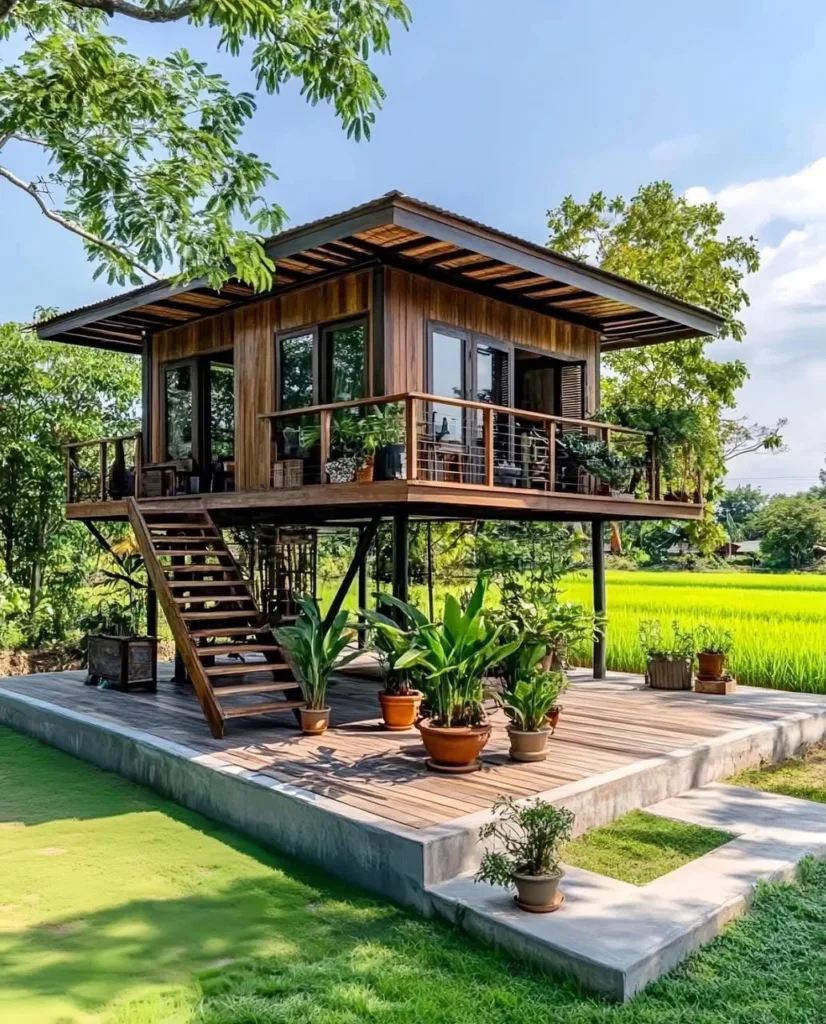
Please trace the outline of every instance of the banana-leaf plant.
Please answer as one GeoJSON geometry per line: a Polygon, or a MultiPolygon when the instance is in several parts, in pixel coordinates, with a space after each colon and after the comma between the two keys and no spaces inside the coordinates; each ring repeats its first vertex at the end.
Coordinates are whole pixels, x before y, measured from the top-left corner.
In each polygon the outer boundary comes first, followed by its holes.
{"type": "Polygon", "coordinates": [[[430,624],[423,614],[413,606],[383,594],[377,594],[377,600],[391,606],[395,606],[400,614],[394,619],[380,612],[369,609],[361,609],[360,615],[369,628],[369,643],[378,656],[380,663],[385,686],[385,693],[392,695],[408,695],[411,689],[408,673],[398,668],[397,664],[402,655],[410,650],[417,628],[430,624]]]}
{"type": "Polygon", "coordinates": [[[529,645],[524,644],[500,661],[504,682],[503,692],[495,697],[516,729],[523,731],[537,731],[546,725],[548,713],[557,706],[560,695],[568,687],[563,673],[556,671],[545,671],[542,667],[542,662],[546,655],[546,647],[542,644],[529,645]]]}
{"type": "MultiPolygon", "coordinates": [[[[419,613],[420,620],[412,633],[410,647],[395,662],[396,671],[409,671],[423,693],[431,714],[432,725],[445,728],[477,725],[482,722],[483,679],[486,671],[522,644],[519,639],[503,644],[501,638],[504,626],[494,626],[489,621],[483,608],[488,582],[480,578],[464,609],[451,594],[445,598],[443,623],[430,623],[419,613]]],[[[407,614],[411,606],[390,597],[389,602],[407,614]]]]}
{"type": "Polygon", "coordinates": [[[284,649],[295,673],[308,709],[317,710],[326,709],[326,692],[330,674],[337,668],[344,666],[360,654],[359,650],[345,652],[345,648],[353,641],[355,634],[348,624],[348,615],[346,611],[339,612],[326,630],[316,600],[311,598],[299,598],[298,603],[302,611],[295,625],[279,628],[275,634],[278,642],[284,649]]]}

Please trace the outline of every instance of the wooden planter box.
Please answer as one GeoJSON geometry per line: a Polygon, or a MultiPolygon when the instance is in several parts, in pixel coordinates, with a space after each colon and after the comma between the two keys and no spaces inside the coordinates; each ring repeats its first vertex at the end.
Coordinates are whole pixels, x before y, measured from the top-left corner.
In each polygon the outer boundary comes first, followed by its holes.
{"type": "Polygon", "coordinates": [[[85,685],[99,685],[104,682],[111,688],[126,691],[132,688],[142,688],[155,692],[157,688],[157,637],[145,637],[97,634],[88,636],[88,673],[85,685]]]}
{"type": "Polygon", "coordinates": [[[287,459],[273,463],[273,471],[272,486],[276,489],[283,489],[300,488],[303,484],[303,476],[304,464],[301,459],[287,459]]]}
{"type": "Polygon", "coordinates": [[[693,681],[693,659],[650,658],[647,663],[645,679],[647,684],[655,689],[674,690],[691,690],[693,681]]]}

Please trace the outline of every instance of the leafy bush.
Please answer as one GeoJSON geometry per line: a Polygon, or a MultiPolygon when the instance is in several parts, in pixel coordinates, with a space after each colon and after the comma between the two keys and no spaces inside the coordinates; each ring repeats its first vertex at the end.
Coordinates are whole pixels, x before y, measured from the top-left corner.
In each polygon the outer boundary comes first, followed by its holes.
{"type": "Polygon", "coordinates": [[[641,647],[648,658],[659,658],[680,659],[693,658],[696,648],[695,637],[693,631],[681,629],[677,620],[673,621],[669,632],[664,630],[660,621],[650,619],[641,621],[639,625],[639,638],[641,647]]]}
{"type": "Polygon", "coordinates": [[[734,640],[731,632],[718,626],[703,623],[695,630],[696,650],[702,653],[728,655],[734,646],[734,640]]]}
{"type": "Polygon", "coordinates": [[[486,850],[476,877],[476,881],[509,887],[513,885],[513,875],[550,876],[560,873],[559,853],[561,845],[571,837],[575,814],[566,808],[557,808],[541,799],[519,806],[510,796],[496,801],[492,809],[498,816],[479,830],[480,840],[489,842],[492,848],[486,850]]]}

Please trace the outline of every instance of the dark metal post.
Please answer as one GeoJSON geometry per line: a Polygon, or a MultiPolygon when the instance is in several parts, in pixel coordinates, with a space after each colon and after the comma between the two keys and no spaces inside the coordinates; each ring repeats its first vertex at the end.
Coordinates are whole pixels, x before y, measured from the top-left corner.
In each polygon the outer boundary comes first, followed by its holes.
{"type": "Polygon", "coordinates": [[[394,516],[393,527],[393,595],[397,598],[404,601],[408,601],[409,553],[409,539],[408,535],[409,517],[407,513],[398,513],[394,516]]]}
{"type": "MultiPolygon", "coordinates": [[[[603,521],[595,518],[592,522],[592,562],[593,584],[593,604],[595,615],[603,619],[606,611],[606,592],[604,550],[604,534],[603,521]]],[[[593,674],[595,679],[606,679],[606,648],[607,636],[603,624],[603,631],[598,634],[593,644],[593,674]]]]}
{"type": "Polygon", "coordinates": [[[158,610],[157,593],[151,583],[147,585],[146,598],[146,627],[147,635],[151,637],[156,637],[158,629],[158,610]]]}
{"type": "MultiPolygon", "coordinates": [[[[359,565],[358,576],[358,603],[359,611],[366,609],[368,598],[367,594],[368,586],[368,558],[366,552],[365,556],[359,565]]],[[[357,641],[360,648],[365,647],[366,637],[366,631],[362,628],[358,634],[357,641]]],[[[361,624],[364,626],[364,619],[361,624]]]]}

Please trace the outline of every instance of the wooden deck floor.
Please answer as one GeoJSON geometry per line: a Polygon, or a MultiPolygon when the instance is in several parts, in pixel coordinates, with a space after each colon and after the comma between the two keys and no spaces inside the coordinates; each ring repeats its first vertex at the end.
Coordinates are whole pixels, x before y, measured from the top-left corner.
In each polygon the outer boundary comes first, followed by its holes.
{"type": "Polygon", "coordinates": [[[158,694],[103,691],[82,686],[83,672],[69,672],[0,679],[0,687],[142,731],[218,756],[223,762],[244,767],[418,830],[487,810],[499,795],[525,797],[751,726],[763,724],[824,703],[824,697],[744,688],[728,698],[647,690],[638,678],[628,677],[597,683],[580,674],[565,697],[563,714],[546,762],[521,765],[507,761],[508,742],[501,711],[493,715],[494,728],[481,772],[463,777],[438,776],[425,769],[425,752],[417,732],[396,735],[382,730],[377,719],[376,683],[343,677],[330,691],[333,729],[319,738],[302,737],[291,714],[231,722],[225,739],[211,739],[191,689],[168,683],[168,667],[163,665],[158,694]]]}

